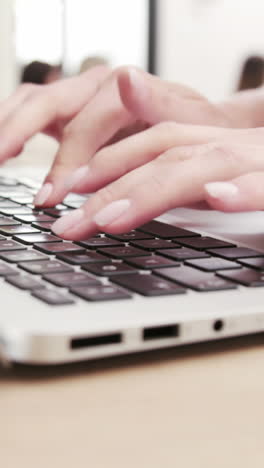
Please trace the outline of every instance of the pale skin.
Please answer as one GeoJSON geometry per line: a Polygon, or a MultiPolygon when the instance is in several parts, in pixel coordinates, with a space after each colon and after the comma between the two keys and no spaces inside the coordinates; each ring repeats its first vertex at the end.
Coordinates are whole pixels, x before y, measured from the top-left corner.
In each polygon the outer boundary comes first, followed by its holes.
{"type": "Polygon", "coordinates": [[[264,209],[264,96],[263,89],[242,93],[224,103],[212,104],[197,92],[179,84],[169,83],[132,67],[125,67],[112,71],[103,65],[79,76],[44,86],[23,86],[0,106],[0,158],[2,162],[18,154],[27,140],[37,132],[42,131],[58,139],[60,146],[51,169],[35,201],[37,206],[50,206],[60,202],[69,191],[96,192],[81,208],[58,220],[54,225],[54,232],[66,239],[81,239],[92,235],[99,230],[111,233],[126,232],[172,208],[206,200],[212,208],[227,211],[244,211],[264,209]]]}

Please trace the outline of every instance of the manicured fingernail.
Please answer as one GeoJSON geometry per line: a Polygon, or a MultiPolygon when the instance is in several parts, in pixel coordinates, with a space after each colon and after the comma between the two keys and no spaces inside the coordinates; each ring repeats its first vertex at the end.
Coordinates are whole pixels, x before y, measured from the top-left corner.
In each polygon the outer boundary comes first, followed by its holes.
{"type": "Polygon", "coordinates": [[[56,221],[52,226],[52,230],[55,234],[60,235],[61,235],[70,229],[74,227],[76,227],[77,224],[83,220],[84,216],[84,211],[81,209],[77,209],[68,214],[63,216],[56,221]]]}
{"type": "Polygon", "coordinates": [[[93,220],[97,225],[101,227],[110,224],[115,221],[118,218],[130,207],[131,203],[131,201],[127,199],[123,199],[112,202],[101,210],[95,215],[93,220]]]}
{"type": "Polygon", "coordinates": [[[72,173],[72,175],[67,179],[66,180],[65,184],[68,190],[71,190],[72,188],[83,180],[85,180],[86,177],[90,171],[89,167],[87,166],[84,166],[80,167],[72,173]]]}
{"type": "Polygon", "coordinates": [[[233,197],[238,194],[239,191],[237,186],[231,183],[225,182],[216,182],[212,183],[209,183],[205,185],[205,189],[210,196],[214,198],[221,199],[229,199],[233,197]]]}
{"type": "Polygon", "coordinates": [[[44,184],[36,195],[34,200],[34,204],[38,206],[40,206],[44,204],[49,197],[53,189],[53,185],[51,183],[48,183],[44,184]]]}

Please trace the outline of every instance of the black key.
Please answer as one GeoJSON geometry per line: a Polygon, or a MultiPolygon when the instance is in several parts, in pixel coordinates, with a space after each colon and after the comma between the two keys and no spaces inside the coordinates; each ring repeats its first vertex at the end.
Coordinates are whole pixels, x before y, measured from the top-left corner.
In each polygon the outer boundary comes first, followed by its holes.
{"type": "Polygon", "coordinates": [[[24,276],[20,274],[15,275],[17,276],[11,276],[6,278],[6,281],[11,284],[23,290],[30,290],[39,289],[44,287],[43,283],[41,283],[30,276],[24,276]]]}
{"type": "Polygon", "coordinates": [[[20,215],[14,216],[15,219],[24,223],[43,222],[50,222],[54,223],[55,221],[53,217],[43,214],[39,214],[35,213],[37,214],[20,215]]]}
{"type": "Polygon", "coordinates": [[[0,226],[7,226],[14,225],[18,226],[22,223],[20,223],[11,218],[1,216],[0,219],[0,226]]]}
{"type": "Polygon", "coordinates": [[[44,275],[43,278],[47,281],[57,286],[62,287],[68,287],[76,285],[87,284],[101,284],[98,280],[87,274],[82,272],[71,272],[67,273],[56,273],[44,275]]]}
{"type": "Polygon", "coordinates": [[[186,248],[185,247],[181,248],[177,247],[176,249],[166,250],[156,251],[156,254],[179,261],[183,261],[188,259],[203,258],[210,257],[208,253],[201,251],[196,251],[192,249],[186,248]]]}
{"type": "Polygon", "coordinates": [[[43,210],[44,213],[52,217],[59,218],[57,217],[61,217],[73,211],[70,209],[66,209],[63,207],[64,209],[52,208],[48,208],[43,210]]]}
{"type": "Polygon", "coordinates": [[[162,222],[156,221],[152,221],[139,227],[137,230],[141,232],[141,231],[163,239],[169,239],[185,237],[198,237],[201,235],[200,234],[187,230],[170,225],[162,222]]]}
{"type": "Polygon", "coordinates": [[[15,250],[24,250],[27,248],[12,240],[7,240],[5,241],[1,241],[0,244],[0,252],[15,250]]]}
{"type": "Polygon", "coordinates": [[[0,227],[0,233],[6,236],[13,236],[17,234],[35,233],[39,233],[40,231],[34,228],[29,225],[21,225],[15,226],[17,225],[11,226],[4,226],[0,227]]]}
{"type": "Polygon", "coordinates": [[[5,208],[19,207],[20,205],[17,203],[8,199],[4,199],[6,200],[1,200],[0,203],[0,209],[5,208]]]}
{"type": "Polygon", "coordinates": [[[42,231],[49,232],[51,231],[51,228],[54,223],[54,218],[52,222],[33,222],[32,225],[35,228],[42,231]]]}
{"type": "Polygon", "coordinates": [[[149,253],[140,249],[136,249],[135,247],[131,246],[123,246],[121,247],[106,248],[98,251],[100,252],[98,253],[102,253],[112,258],[115,258],[120,259],[130,257],[147,256],[150,254],[149,253]]]}
{"type": "Polygon", "coordinates": [[[161,256],[153,255],[152,256],[144,257],[134,257],[131,259],[126,260],[126,262],[133,266],[134,266],[139,269],[151,269],[169,267],[173,267],[180,266],[180,263],[176,263],[176,262],[161,256]]]}
{"type": "Polygon", "coordinates": [[[36,243],[41,243],[58,242],[62,242],[62,239],[52,235],[44,233],[40,233],[36,234],[27,234],[14,236],[14,239],[24,244],[28,245],[32,245],[36,243]]]}
{"type": "MultiPolygon", "coordinates": [[[[80,253],[76,252],[72,252],[60,254],[57,255],[57,258],[66,262],[70,264],[77,265],[81,265],[87,263],[94,263],[105,262],[107,261],[106,257],[96,252],[92,251],[85,251],[87,252],[80,253]]],[[[109,262],[110,264],[110,259],[109,262]]]]}
{"type": "Polygon", "coordinates": [[[117,276],[110,280],[116,283],[119,285],[137,293],[146,296],[156,296],[176,294],[181,294],[186,292],[185,289],[169,281],[156,277],[152,275],[140,274],[131,274],[133,275],[117,276]]]}
{"type": "Polygon", "coordinates": [[[185,261],[184,263],[189,266],[197,268],[204,271],[212,271],[231,269],[238,269],[242,266],[237,263],[225,259],[214,257],[210,257],[210,258],[191,260],[185,261]]]}
{"type": "Polygon", "coordinates": [[[4,262],[0,262],[0,277],[3,277],[13,275],[17,275],[19,272],[11,267],[5,263],[4,262]]]}
{"type": "Polygon", "coordinates": [[[4,215],[11,215],[9,216],[18,215],[30,214],[32,213],[32,209],[25,207],[20,206],[16,208],[15,207],[11,208],[0,208],[0,213],[4,215]]]}
{"type": "MultiPolygon", "coordinates": [[[[102,301],[109,300],[124,299],[128,299],[132,296],[127,292],[114,285],[105,285],[99,284],[101,285],[81,286],[79,287],[77,286],[70,289],[70,292],[86,300],[91,301],[102,301]]],[[[126,275],[129,276],[131,275],[126,275]]]]}
{"type": "Polygon", "coordinates": [[[72,268],[56,260],[48,260],[46,261],[31,261],[19,263],[18,266],[24,270],[30,273],[35,274],[41,274],[41,275],[53,272],[55,273],[72,272],[73,270],[72,268]]]}
{"type": "Polygon", "coordinates": [[[25,250],[21,251],[9,252],[2,253],[0,254],[0,258],[5,261],[12,263],[18,263],[28,261],[34,261],[49,260],[49,257],[38,252],[31,250],[25,250]]]}
{"type": "Polygon", "coordinates": [[[159,249],[170,249],[170,248],[174,249],[175,247],[175,243],[162,239],[152,239],[148,240],[131,241],[130,244],[131,245],[135,247],[150,251],[155,251],[159,249]]]}
{"type": "Polygon", "coordinates": [[[223,290],[230,289],[235,289],[236,286],[234,284],[216,276],[215,274],[207,272],[200,271],[196,269],[186,266],[180,266],[182,267],[155,270],[154,274],[156,274],[162,277],[170,280],[200,292],[209,291],[223,290]]]}
{"type": "Polygon", "coordinates": [[[47,288],[44,288],[35,290],[31,293],[31,295],[51,305],[61,305],[74,304],[74,301],[70,296],[56,290],[46,289],[47,288]]]}
{"type": "Polygon", "coordinates": [[[238,260],[239,264],[240,264],[249,268],[251,268],[262,271],[264,270],[264,257],[256,257],[254,258],[247,258],[243,260],[238,260]]]}
{"type": "Polygon", "coordinates": [[[228,248],[235,247],[235,245],[230,243],[209,237],[198,237],[200,238],[182,239],[176,240],[177,244],[183,245],[183,246],[199,250],[203,250],[217,248],[228,248]]]}
{"type": "Polygon", "coordinates": [[[245,268],[243,268],[239,270],[232,270],[224,272],[218,272],[217,275],[218,276],[222,278],[226,279],[245,286],[255,287],[264,286],[264,273],[260,271],[258,271],[251,269],[245,268]]]}
{"type": "Polygon", "coordinates": [[[34,246],[34,248],[42,252],[49,254],[55,254],[63,252],[84,252],[84,249],[83,249],[79,246],[73,244],[69,242],[56,242],[52,243],[39,243],[34,246]]]}
{"type": "Polygon", "coordinates": [[[77,244],[83,247],[91,249],[96,249],[106,247],[116,247],[121,246],[122,248],[123,244],[122,243],[111,239],[106,237],[92,237],[92,238],[85,240],[76,242],[76,244],[77,244]]]}
{"type": "Polygon", "coordinates": [[[261,253],[252,249],[242,247],[238,247],[236,248],[225,248],[209,250],[208,253],[217,256],[224,258],[233,260],[235,259],[251,257],[264,257],[264,253],[263,252],[261,253]]]}
{"type": "Polygon", "coordinates": [[[136,270],[130,266],[123,263],[109,263],[104,262],[106,263],[90,264],[82,266],[82,269],[96,275],[102,276],[106,276],[107,277],[119,274],[128,274],[135,273],[136,270]]]}
{"type": "Polygon", "coordinates": [[[153,236],[150,235],[145,233],[133,230],[127,233],[121,234],[114,234],[116,235],[110,234],[106,234],[107,237],[117,240],[125,242],[128,242],[132,240],[138,240],[149,239],[153,239],[153,236]]]}

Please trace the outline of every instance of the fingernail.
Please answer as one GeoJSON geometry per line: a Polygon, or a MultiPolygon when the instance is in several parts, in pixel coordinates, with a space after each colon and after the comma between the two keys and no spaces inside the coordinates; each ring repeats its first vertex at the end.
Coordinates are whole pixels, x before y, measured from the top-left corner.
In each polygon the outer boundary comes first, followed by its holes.
{"type": "Polygon", "coordinates": [[[67,179],[66,178],[65,186],[66,186],[68,190],[70,190],[84,179],[85,179],[90,171],[89,167],[87,165],[85,166],[79,167],[78,169],[74,171],[72,175],[67,179]]]}
{"type": "Polygon", "coordinates": [[[238,194],[239,191],[236,185],[233,184],[228,182],[216,182],[212,183],[209,183],[205,185],[205,189],[210,196],[214,198],[221,199],[228,199],[233,197],[238,194]]]}
{"type": "Polygon", "coordinates": [[[130,200],[126,199],[123,199],[112,202],[101,210],[94,216],[93,220],[97,225],[101,227],[110,224],[115,221],[118,218],[129,208],[131,204],[130,200]]]}
{"type": "Polygon", "coordinates": [[[129,78],[131,85],[134,89],[135,90],[138,97],[143,98],[147,97],[147,89],[145,85],[144,84],[144,80],[140,72],[138,71],[134,68],[131,68],[128,70],[129,78]]]}
{"type": "Polygon", "coordinates": [[[63,216],[56,221],[52,226],[52,230],[55,234],[60,235],[61,235],[68,230],[74,227],[76,227],[76,224],[83,220],[84,216],[84,211],[81,209],[77,209],[68,214],[63,216]]]}
{"type": "Polygon", "coordinates": [[[43,205],[47,199],[48,199],[53,189],[53,187],[51,183],[48,183],[44,184],[36,195],[34,199],[34,204],[38,206],[43,205]]]}

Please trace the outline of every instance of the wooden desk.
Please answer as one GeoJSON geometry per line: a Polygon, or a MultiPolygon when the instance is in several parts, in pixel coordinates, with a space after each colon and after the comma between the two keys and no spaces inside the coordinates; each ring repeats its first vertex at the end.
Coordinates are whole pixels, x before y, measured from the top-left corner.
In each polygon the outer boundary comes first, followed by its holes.
{"type": "Polygon", "coordinates": [[[39,369],[17,367],[9,371],[0,370],[0,451],[1,467],[8,468],[71,468],[75,467],[112,468],[263,468],[264,460],[263,448],[264,430],[264,375],[263,371],[264,349],[264,335],[256,337],[168,350],[145,355],[131,356],[62,367],[39,369]]]}

